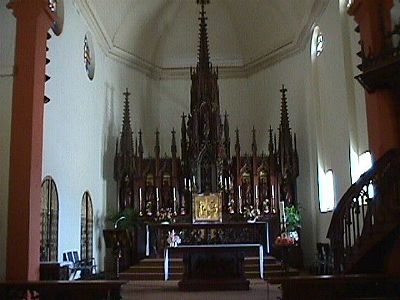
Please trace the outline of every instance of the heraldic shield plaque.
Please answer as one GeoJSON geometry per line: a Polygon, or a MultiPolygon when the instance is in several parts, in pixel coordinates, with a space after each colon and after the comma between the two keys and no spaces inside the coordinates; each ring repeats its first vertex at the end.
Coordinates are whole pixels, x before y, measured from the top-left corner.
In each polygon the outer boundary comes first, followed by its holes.
{"type": "Polygon", "coordinates": [[[222,222],[222,199],[221,194],[217,193],[213,193],[205,195],[203,194],[198,194],[194,196],[193,209],[193,223],[211,223],[222,222]]]}

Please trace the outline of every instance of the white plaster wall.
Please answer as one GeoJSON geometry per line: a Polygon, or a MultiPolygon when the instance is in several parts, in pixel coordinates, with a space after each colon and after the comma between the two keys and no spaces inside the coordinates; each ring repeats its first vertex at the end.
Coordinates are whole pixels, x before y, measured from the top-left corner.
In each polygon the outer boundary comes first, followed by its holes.
{"type": "Polygon", "coordinates": [[[46,94],[52,101],[45,105],[44,136],[43,167],[43,177],[50,175],[55,181],[58,189],[60,207],[59,226],[59,259],[61,260],[63,251],[74,249],[80,250],[80,218],[82,194],[88,190],[92,197],[94,212],[94,254],[101,270],[103,266],[104,248],[102,231],[106,214],[114,211],[116,203],[116,185],[113,179],[113,162],[116,138],[119,133],[122,120],[123,93],[126,87],[131,91],[131,109],[136,112],[132,124],[134,128],[143,121],[143,103],[136,99],[148,99],[149,88],[146,77],[126,66],[111,60],[104,55],[94,39],[96,66],[93,82],[87,78],[83,60],[83,43],[84,37],[89,28],[77,9],[73,5],[73,1],[65,1],[65,17],[64,32],[58,37],[53,37],[49,42],[49,57],[51,61],[46,72],[52,77],[46,84],[46,94]]]}
{"type": "Polygon", "coordinates": [[[0,88],[0,174],[0,280],[5,280],[6,262],[7,219],[8,201],[9,162],[10,148],[11,108],[12,99],[13,79],[14,52],[15,42],[15,19],[11,11],[6,8],[7,0],[0,0],[0,88]]]}
{"type": "Polygon", "coordinates": [[[272,66],[265,70],[259,72],[249,78],[249,89],[254,100],[255,104],[255,110],[254,119],[257,120],[256,128],[260,128],[257,132],[258,146],[259,151],[263,150],[267,152],[268,141],[267,136],[269,127],[272,126],[274,131],[278,136],[278,128],[280,120],[280,116],[281,94],[280,90],[283,83],[287,89],[287,100],[290,125],[292,129],[292,133],[296,133],[297,139],[297,148],[299,156],[299,166],[300,172],[297,183],[297,195],[303,218],[302,227],[302,237],[303,241],[302,245],[305,256],[305,261],[309,263],[312,261],[313,257],[315,241],[315,209],[314,200],[311,196],[314,183],[312,174],[314,166],[309,161],[313,158],[310,153],[313,146],[311,139],[308,117],[307,107],[309,99],[307,86],[309,85],[308,78],[310,71],[309,53],[308,50],[304,50],[299,53],[272,66]]]}
{"type": "Polygon", "coordinates": [[[342,26],[340,16],[339,1],[330,1],[328,7],[316,23],[320,28],[325,38],[325,48],[322,54],[316,61],[318,71],[316,76],[319,86],[320,107],[315,101],[312,90],[316,88],[313,81],[310,51],[310,44],[301,52],[249,77],[249,92],[257,108],[254,113],[254,117],[257,121],[256,127],[261,130],[257,133],[258,140],[264,143],[262,147],[266,149],[267,140],[259,135],[265,135],[269,126],[276,130],[278,126],[280,117],[280,86],[284,83],[288,90],[288,106],[291,129],[297,134],[297,141],[300,164],[300,174],[297,182],[299,203],[301,207],[303,216],[302,228],[303,246],[306,264],[312,263],[315,258],[315,244],[319,241],[326,241],[326,236],[332,213],[321,213],[319,209],[317,169],[318,165],[316,128],[321,127],[323,132],[322,143],[322,153],[325,170],[332,169],[334,173],[335,185],[335,201],[338,202],[351,183],[349,153],[351,130],[355,131],[354,142],[361,149],[367,149],[367,135],[365,115],[365,105],[362,91],[353,77],[355,71],[353,67],[357,62],[356,58],[350,53],[345,53],[351,57],[345,61],[344,52],[349,51],[353,52],[357,50],[356,46],[358,37],[354,34],[351,20],[344,21],[346,26],[342,26]],[[349,100],[355,103],[355,113],[351,114],[349,110],[349,100]],[[321,124],[317,123],[317,109],[320,109],[321,124]],[[353,129],[350,122],[356,123],[353,129]],[[347,35],[347,39],[342,37],[343,33],[347,35]],[[346,72],[351,75],[346,77],[346,72]]]}

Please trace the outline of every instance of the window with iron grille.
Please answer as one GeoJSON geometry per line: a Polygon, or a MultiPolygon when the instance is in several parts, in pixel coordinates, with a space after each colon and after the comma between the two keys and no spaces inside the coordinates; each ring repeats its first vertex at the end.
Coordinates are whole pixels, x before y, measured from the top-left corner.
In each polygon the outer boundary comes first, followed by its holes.
{"type": "Polygon", "coordinates": [[[41,231],[40,254],[40,261],[58,261],[58,227],[59,207],[58,194],[56,185],[54,181],[51,177],[46,177],[42,183],[41,190],[41,197],[42,195],[41,204],[41,231]]]}
{"type": "Polygon", "coordinates": [[[87,190],[83,195],[82,199],[81,210],[81,260],[90,260],[93,256],[93,213],[92,200],[89,192],[87,190]]]}

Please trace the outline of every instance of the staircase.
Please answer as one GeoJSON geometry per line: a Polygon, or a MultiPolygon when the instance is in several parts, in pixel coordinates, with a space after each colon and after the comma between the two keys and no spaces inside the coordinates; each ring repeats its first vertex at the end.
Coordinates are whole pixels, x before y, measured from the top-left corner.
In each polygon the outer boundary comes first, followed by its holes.
{"type": "Polygon", "coordinates": [[[387,152],[384,156],[374,163],[373,167],[361,176],[359,180],[350,187],[340,200],[333,214],[327,237],[330,239],[334,257],[334,267],[335,273],[384,273],[384,259],[389,255],[395,244],[399,239],[400,217],[400,150],[395,149],[387,152]]]}
{"type": "MultiPolygon", "coordinates": [[[[129,268],[120,274],[120,280],[164,280],[164,260],[160,258],[149,258],[143,260],[138,264],[129,268]]],[[[264,260],[264,278],[273,277],[278,277],[286,274],[282,267],[281,263],[271,256],[267,256],[264,260]]],[[[247,257],[245,260],[245,275],[247,279],[253,279],[260,278],[259,271],[259,261],[258,257],[247,257]]],[[[183,269],[183,263],[181,258],[170,258],[169,280],[178,280],[182,279],[183,269]]],[[[294,269],[289,269],[286,275],[298,275],[298,270],[294,269]]]]}

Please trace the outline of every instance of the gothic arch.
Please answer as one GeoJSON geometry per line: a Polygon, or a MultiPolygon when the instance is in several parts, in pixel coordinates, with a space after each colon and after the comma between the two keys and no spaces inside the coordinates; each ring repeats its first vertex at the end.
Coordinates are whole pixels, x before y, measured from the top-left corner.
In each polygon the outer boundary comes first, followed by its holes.
{"type": "Polygon", "coordinates": [[[49,261],[58,261],[58,230],[59,208],[59,204],[58,193],[56,185],[54,180],[50,176],[44,177],[41,187],[41,230],[40,253],[40,261],[46,262],[49,261]]]}
{"type": "Polygon", "coordinates": [[[89,192],[85,191],[82,198],[81,207],[81,248],[80,250],[81,260],[90,260],[93,256],[93,209],[92,200],[89,192]]]}

